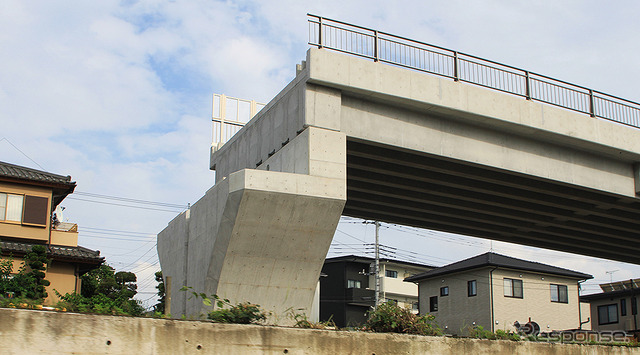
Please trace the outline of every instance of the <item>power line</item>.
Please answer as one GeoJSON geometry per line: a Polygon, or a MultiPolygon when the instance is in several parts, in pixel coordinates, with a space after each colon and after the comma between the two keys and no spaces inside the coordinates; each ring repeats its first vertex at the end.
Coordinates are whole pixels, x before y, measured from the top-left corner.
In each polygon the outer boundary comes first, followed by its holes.
{"type": "MultiPolygon", "coordinates": [[[[147,210],[159,211],[175,213],[178,212],[176,207],[176,210],[170,210],[153,208],[147,207],[130,205],[114,203],[102,201],[83,199],[70,196],[66,198],[68,199],[81,201],[88,202],[97,203],[109,205],[113,205],[117,206],[135,208],[147,210]]],[[[186,210],[186,205],[185,208],[186,210]]]]}
{"type": "Polygon", "coordinates": [[[156,235],[153,233],[140,232],[132,231],[119,230],[111,229],[106,229],[102,228],[90,227],[82,226],[83,231],[85,229],[101,231],[117,233],[133,234],[150,235],[156,235]]]}
{"type": "Polygon", "coordinates": [[[93,197],[103,199],[113,200],[132,203],[152,205],[156,206],[173,208],[180,209],[187,209],[189,205],[185,205],[169,203],[152,201],[136,199],[107,195],[85,192],[77,191],[73,194],[82,196],[93,197]]]}
{"type": "Polygon", "coordinates": [[[148,250],[137,259],[134,262],[130,263],[123,267],[123,269],[133,265],[140,260],[148,253],[152,250],[157,246],[157,243],[156,243],[148,250]]]}
{"type": "Polygon", "coordinates": [[[94,238],[110,240],[118,240],[136,242],[144,242],[149,241],[154,239],[145,239],[125,238],[121,238],[108,236],[100,235],[88,235],[85,233],[79,233],[80,238],[81,237],[90,238],[94,238]]]}
{"type": "Polygon", "coordinates": [[[0,142],[5,141],[8,143],[19,152],[40,168],[41,170],[45,171],[49,172],[48,171],[34,160],[21,150],[8,139],[9,138],[3,137],[4,138],[0,139],[0,142]]]}

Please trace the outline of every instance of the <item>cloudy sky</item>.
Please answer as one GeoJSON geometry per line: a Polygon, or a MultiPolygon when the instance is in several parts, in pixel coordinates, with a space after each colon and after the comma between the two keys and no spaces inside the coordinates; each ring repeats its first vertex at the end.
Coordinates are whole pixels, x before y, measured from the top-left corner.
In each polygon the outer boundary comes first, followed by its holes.
{"type": "MultiPolygon", "coordinates": [[[[155,247],[155,234],[189,203],[195,203],[213,183],[215,173],[208,170],[208,154],[211,141],[211,95],[216,92],[266,103],[295,76],[295,64],[304,59],[308,41],[307,12],[376,29],[505,63],[640,102],[638,90],[640,38],[640,3],[633,1],[604,2],[600,1],[311,1],[131,1],[55,1],[3,0],[0,9],[0,160],[70,176],[78,183],[77,192],[64,201],[64,219],[79,224],[81,245],[100,250],[113,267],[138,273],[141,292],[138,298],[151,305],[154,292],[153,272],[159,270],[155,247]]],[[[586,284],[586,292],[598,291],[597,283],[640,276],[638,266],[506,244],[391,225],[383,225],[381,243],[397,248],[395,257],[442,265],[490,250],[590,273],[596,279],[586,284]]],[[[373,242],[373,226],[346,219],[340,224],[330,256],[370,251],[364,244],[373,242]]]]}

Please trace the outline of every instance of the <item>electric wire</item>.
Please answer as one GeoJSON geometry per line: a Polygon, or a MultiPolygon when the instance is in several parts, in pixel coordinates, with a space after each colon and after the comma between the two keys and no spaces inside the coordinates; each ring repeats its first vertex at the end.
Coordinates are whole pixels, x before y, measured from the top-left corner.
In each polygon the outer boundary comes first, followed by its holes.
{"type": "Polygon", "coordinates": [[[67,199],[80,201],[96,203],[118,206],[123,207],[135,208],[139,209],[157,211],[169,212],[174,213],[178,212],[178,210],[170,210],[154,208],[138,206],[122,204],[94,200],[84,199],[74,197],[70,196],[71,197],[67,197],[67,199]]]}
{"type": "Polygon", "coordinates": [[[188,208],[188,205],[175,204],[171,203],[159,202],[122,197],[92,193],[79,191],[77,191],[73,194],[83,196],[120,201],[140,204],[144,204],[163,207],[167,207],[179,209],[184,209],[188,208]]]}

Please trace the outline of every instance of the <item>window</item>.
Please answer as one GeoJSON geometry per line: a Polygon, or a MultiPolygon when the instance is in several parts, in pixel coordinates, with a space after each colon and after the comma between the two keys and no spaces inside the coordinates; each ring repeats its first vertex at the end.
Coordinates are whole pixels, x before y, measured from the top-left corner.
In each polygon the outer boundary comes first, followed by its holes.
{"type": "Polygon", "coordinates": [[[561,285],[551,284],[550,287],[551,298],[551,302],[568,303],[568,295],[567,286],[565,285],[561,285]]]}
{"type": "Polygon", "coordinates": [[[633,315],[637,315],[637,301],[636,297],[632,297],[631,300],[631,314],[633,315]]]}
{"type": "Polygon", "coordinates": [[[522,280],[520,280],[505,278],[504,281],[504,296],[507,297],[519,298],[523,298],[523,284],[522,280]]]}
{"type": "Polygon", "coordinates": [[[44,197],[3,193],[0,193],[0,221],[5,221],[22,223],[24,224],[45,227],[47,223],[49,207],[49,199],[44,197]]]}
{"type": "Polygon", "coordinates": [[[598,324],[600,325],[618,323],[618,308],[617,304],[611,304],[609,305],[598,306],[598,324]]]}
{"type": "Polygon", "coordinates": [[[627,312],[626,299],[621,299],[620,302],[620,315],[622,316],[626,316],[627,314],[627,312]]]}
{"type": "Polygon", "coordinates": [[[447,286],[443,287],[441,287],[440,290],[440,296],[448,296],[449,294],[449,287],[447,286]]]}
{"type": "Polygon", "coordinates": [[[398,276],[398,272],[393,270],[386,270],[385,274],[387,278],[388,277],[393,278],[397,278],[398,276]]]}
{"type": "Polygon", "coordinates": [[[398,300],[387,298],[385,300],[386,303],[391,303],[395,305],[399,304],[398,303],[398,300]]]}
{"type": "Polygon", "coordinates": [[[10,221],[15,222],[21,222],[22,218],[23,202],[24,196],[12,194],[0,193],[0,220],[10,221]]]}
{"type": "Polygon", "coordinates": [[[430,303],[429,301],[430,307],[430,312],[433,312],[438,311],[438,298],[437,296],[434,296],[430,297],[430,303]]]}
{"type": "Polygon", "coordinates": [[[477,282],[476,280],[475,280],[468,281],[468,285],[467,283],[468,289],[468,297],[476,296],[477,294],[477,282]]]}
{"type": "Polygon", "coordinates": [[[413,302],[412,305],[412,309],[415,310],[419,310],[419,303],[417,302],[413,302]]]}
{"type": "Polygon", "coordinates": [[[3,193],[0,193],[0,220],[5,220],[6,212],[7,194],[3,193]]]}
{"type": "Polygon", "coordinates": [[[361,288],[361,281],[357,280],[353,280],[349,279],[348,281],[347,288],[361,288]]]}
{"type": "Polygon", "coordinates": [[[26,224],[42,226],[46,226],[47,222],[49,206],[48,198],[44,197],[26,195],[24,198],[24,203],[23,224],[26,224]]]}

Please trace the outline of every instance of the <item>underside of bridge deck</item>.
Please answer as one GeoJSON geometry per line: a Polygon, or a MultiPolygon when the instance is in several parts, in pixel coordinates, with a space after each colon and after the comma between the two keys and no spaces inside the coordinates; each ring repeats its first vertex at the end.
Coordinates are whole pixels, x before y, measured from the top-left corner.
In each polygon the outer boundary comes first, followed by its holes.
{"type": "Polygon", "coordinates": [[[347,145],[347,201],[343,215],[400,224],[569,252],[632,263],[640,263],[640,200],[530,176],[500,170],[365,141],[349,139],[347,145]]]}

